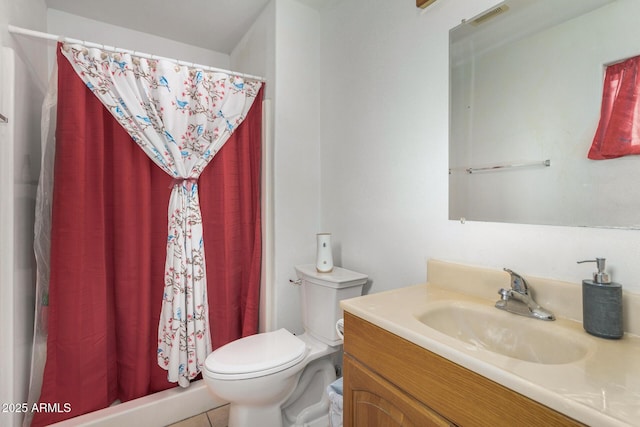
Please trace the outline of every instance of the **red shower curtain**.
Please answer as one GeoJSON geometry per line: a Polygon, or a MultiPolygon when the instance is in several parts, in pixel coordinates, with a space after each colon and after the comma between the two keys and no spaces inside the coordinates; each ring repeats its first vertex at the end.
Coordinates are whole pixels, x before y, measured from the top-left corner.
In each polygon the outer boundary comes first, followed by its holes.
{"type": "Polygon", "coordinates": [[[604,80],[600,120],[588,155],[588,159],[599,160],[610,159],[630,155],[640,155],[640,56],[636,56],[607,67],[604,80]]]}
{"type": "MultiPolygon", "coordinates": [[[[66,59],[58,52],[58,103],[52,225],[47,356],[40,402],[59,409],[35,413],[32,426],[41,426],[107,407],[116,400],[126,401],[175,386],[166,380],[167,372],[156,365],[157,331],[162,299],[167,229],[167,209],[172,180],[147,157],[77,76],[66,59]]],[[[209,315],[213,348],[257,332],[261,257],[260,182],[261,153],[261,92],[243,122],[200,176],[199,185],[206,251],[209,315]]]]}

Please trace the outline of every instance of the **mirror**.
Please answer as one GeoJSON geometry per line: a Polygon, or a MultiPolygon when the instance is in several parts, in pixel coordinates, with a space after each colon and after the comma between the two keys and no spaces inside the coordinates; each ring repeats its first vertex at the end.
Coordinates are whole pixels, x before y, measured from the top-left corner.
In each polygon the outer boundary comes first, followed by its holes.
{"type": "Polygon", "coordinates": [[[450,76],[449,219],[533,224],[631,228],[640,228],[640,155],[607,160],[589,160],[587,156],[600,116],[603,77],[606,65],[640,54],[640,26],[636,24],[640,11],[640,2],[636,0],[508,0],[483,14],[462,23],[450,31],[450,76]]]}

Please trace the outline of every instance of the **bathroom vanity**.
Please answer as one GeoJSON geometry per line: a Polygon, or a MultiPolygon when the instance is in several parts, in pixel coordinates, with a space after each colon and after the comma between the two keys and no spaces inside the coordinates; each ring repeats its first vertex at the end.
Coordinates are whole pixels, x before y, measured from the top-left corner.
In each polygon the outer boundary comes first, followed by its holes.
{"type": "Polygon", "coordinates": [[[454,363],[356,316],[345,313],[344,400],[345,426],[475,426],[483,425],[492,426],[536,425],[545,426],[576,426],[582,424],[505,387],[454,363]]]}
{"type": "Polygon", "coordinates": [[[556,313],[557,320],[550,322],[515,315],[494,308],[498,289],[509,284],[509,275],[503,272],[430,260],[428,266],[428,283],[342,301],[345,320],[344,371],[344,426],[478,426],[547,425],[562,426],[595,425],[611,426],[640,425],[640,360],[640,339],[636,332],[638,295],[625,295],[627,314],[624,324],[633,325],[621,340],[607,340],[587,335],[580,322],[580,286],[543,279],[528,278],[539,303],[556,313]]]}

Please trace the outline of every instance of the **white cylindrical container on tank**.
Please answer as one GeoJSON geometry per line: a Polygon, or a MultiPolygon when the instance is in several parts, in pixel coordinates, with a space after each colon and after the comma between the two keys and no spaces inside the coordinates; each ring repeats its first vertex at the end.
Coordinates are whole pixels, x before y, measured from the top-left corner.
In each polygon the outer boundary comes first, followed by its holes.
{"type": "Polygon", "coordinates": [[[331,233],[317,233],[317,247],[316,268],[318,272],[325,273],[331,272],[333,269],[333,258],[331,244],[331,233]]]}

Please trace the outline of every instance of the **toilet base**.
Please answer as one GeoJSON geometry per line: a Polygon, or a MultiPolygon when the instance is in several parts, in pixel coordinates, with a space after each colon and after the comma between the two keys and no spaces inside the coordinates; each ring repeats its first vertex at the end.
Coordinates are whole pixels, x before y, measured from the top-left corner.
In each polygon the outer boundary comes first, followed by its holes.
{"type": "Polygon", "coordinates": [[[283,423],[281,409],[279,406],[259,407],[254,406],[250,407],[231,403],[230,405],[228,426],[231,427],[257,426],[268,427],[283,427],[283,423]]]}
{"type": "Polygon", "coordinates": [[[334,364],[330,355],[314,361],[307,365],[300,375],[296,387],[282,404],[263,406],[240,404],[231,402],[229,410],[229,427],[243,427],[250,426],[273,427],[324,427],[328,425],[329,401],[324,389],[336,379],[334,364]]]}
{"type": "Polygon", "coordinates": [[[295,391],[282,406],[283,420],[285,427],[300,427],[327,426],[330,403],[329,398],[326,393],[326,389],[336,378],[335,367],[331,357],[326,357],[312,362],[306,367],[301,376],[295,391]]]}
{"type": "Polygon", "coordinates": [[[306,422],[303,424],[298,424],[286,425],[286,427],[325,427],[329,426],[329,418],[328,414],[320,417],[316,419],[306,422]]]}

